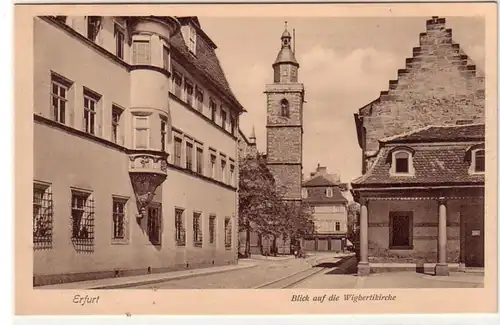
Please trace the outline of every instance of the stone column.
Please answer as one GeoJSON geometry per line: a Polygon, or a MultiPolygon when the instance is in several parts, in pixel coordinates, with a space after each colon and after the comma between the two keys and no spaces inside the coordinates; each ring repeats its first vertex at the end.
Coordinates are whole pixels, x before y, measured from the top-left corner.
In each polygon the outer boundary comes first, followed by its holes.
{"type": "Polygon", "coordinates": [[[370,272],[370,268],[368,260],[368,201],[363,198],[360,201],[360,260],[358,264],[358,276],[367,276],[370,272]]]}
{"type": "Polygon", "coordinates": [[[465,238],[466,234],[465,229],[465,218],[463,214],[462,213],[463,208],[462,205],[460,210],[461,212],[459,217],[460,219],[460,233],[459,240],[460,238],[459,244],[460,242],[459,267],[459,271],[461,272],[465,272],[465,238]]]}
{"type": "Polygon", "coordinates": [[[439,208],[439,214],[438,237],[438,262],[435,268],[435,276],[445,276],[449,275],[449,271],[447,261],[447,210],[445,199],[441,198],[438,200],[439,208]]]}

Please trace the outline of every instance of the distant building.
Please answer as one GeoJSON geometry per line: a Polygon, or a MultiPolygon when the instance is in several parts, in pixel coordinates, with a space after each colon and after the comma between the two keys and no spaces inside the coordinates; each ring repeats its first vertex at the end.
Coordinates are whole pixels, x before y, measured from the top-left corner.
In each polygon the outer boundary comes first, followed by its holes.
{"type": "Polygon", "coordinates": [[[397,71],[398,79],[389,81],[389,90],[381,92],[380,97],[360,109],[355,118],[358,140],[362,153],[362,176],[351,183],[354,199],[360,203],[360,260],[357,271],[361,275],[368,274],[373,263],[394,261],[414,263],[418,261],[437,263],[436,274],[448,274],[448,263],[459,263],[463,265],[482,265],[484,256],[484,200],[483,196],[484,186],[484,80],[472,61],[452,38],[452,30],[445,27],[445,18],[433,17],[426,21],[426,31],[420,34],[420,45],[413,49],[413,57],[406,59],[406,67],[397,71]]]}
{"type": "Polygon", "coordinates": [[[237,145],[239,116],[244,110],[232,92],[215,53],[216,45],[202,29],[197,17],[180,17],[47,16],[34,18],[34,178],[33,209],[34,281],[35,285],[216,265],[237,263],[237,188],[238,156],[237,145]]]}
{"type": "Polygon", "coordinates": [[[338,176],[334,174],[328,174],[326,167],[321,167],[319,164],[316,173],[311,173],[310,178],[302,184],[302,201],[313,209],[313,217],[315,229],[314,234],[307,237],[303,238],[303,249],[311,251],[340,251],[344,250],[346,244],[347,228],[347,209],[348,201],[342,194],[338,176]]]}
{"type": "Polygon", "coordinates": [[[244,158],[250,155],[255,155],[257,152],[256,141],[255,130],[256,129],[252,128],[252,132],[248,139],[241,129],[238,129],[238,153],[240,158],[244,158]]]}

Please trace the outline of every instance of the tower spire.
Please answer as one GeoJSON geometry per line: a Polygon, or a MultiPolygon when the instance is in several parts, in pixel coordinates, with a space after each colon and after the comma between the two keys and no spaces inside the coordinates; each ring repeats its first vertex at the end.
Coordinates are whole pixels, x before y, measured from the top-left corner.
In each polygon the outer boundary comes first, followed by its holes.
{"type": "Polygon", "coordinates": [[[250,142],[251,144],[255,144],[256,142],[255,128],[254,124],[252,127],[252,131],[249,137],[250,142]]]}

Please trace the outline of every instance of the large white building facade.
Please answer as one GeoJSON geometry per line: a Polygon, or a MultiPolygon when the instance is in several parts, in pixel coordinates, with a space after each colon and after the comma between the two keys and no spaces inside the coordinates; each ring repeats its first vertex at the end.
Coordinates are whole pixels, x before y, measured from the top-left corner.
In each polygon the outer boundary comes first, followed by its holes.
{"type": "Polygon", "coordinates": [[[48,16],[34,18],[34,180],[33,207],[34,285],[38,285],[236,263],[237,249],[238,119],[244,109],[232,93],[215,53],[216,45],[202,29],[196,17],[149,17],[48,16]]]}

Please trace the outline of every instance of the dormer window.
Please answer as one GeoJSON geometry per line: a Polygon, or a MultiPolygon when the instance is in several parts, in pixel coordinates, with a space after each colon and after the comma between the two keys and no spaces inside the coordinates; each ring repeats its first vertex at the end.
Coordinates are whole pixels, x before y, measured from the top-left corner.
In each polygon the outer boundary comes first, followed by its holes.
{"type": "Polygon", "coordinates": [[[472,163],[471,165],[473,173],[481,174],[485,172],[485,150],[483,149],[477,149],[472,151],[472,163]]]}
{"type": "Polygon", "coordinates": [[[197,35],[196,30],[193,26],[189,26],[189,37],[188,46],[189,50],[192,54],[196,55],[196,45],[197,35]]]}
{"type": "Polygon", "coordinates": [[[469,174],[484,174],[485,170],[485,149],[484,144],[477,144],[472,146],[468,148],[466,152],[465,161],[469,163],[469,174]]]}
{"type": "Polygon", "coordinates": [[[389,154],[391,161],[391,165],[390,174],[394,176],[410,176],[414,175],[413,161],[413,157],[414,151],[412,148],[394,148],[389,154]]]}
{"type": "Polygon", "coordinates": [[[281,116],[285,117],[289,117],[289,103],[287,99],[282,99],[280,103],[281,103],[281,116]]]}
{"type": "Polygon", "coordinates": [[[330,187],[326,189],[326,196],[328,197],[332,197],[333,195],[333,189],[330,187]]]}
{"type": "Polygon", "coordinates": [[[307,198],[308,196],[308,192],[306,188],[302,188],[302,198],[307,198]]]}

